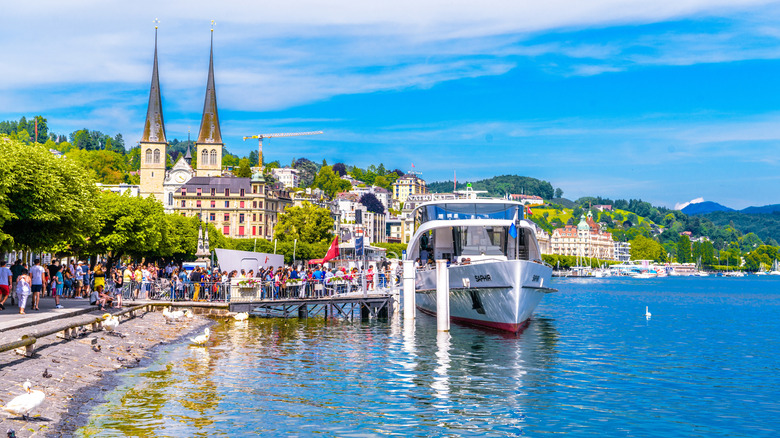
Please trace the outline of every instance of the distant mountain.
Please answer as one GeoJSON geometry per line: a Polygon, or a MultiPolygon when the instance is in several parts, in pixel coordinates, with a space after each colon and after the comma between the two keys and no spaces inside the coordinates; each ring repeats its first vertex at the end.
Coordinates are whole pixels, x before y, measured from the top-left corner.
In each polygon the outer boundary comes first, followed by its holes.
{"type": "Polygon", "coordinates": [[[780,204],[772,204],[774,205],[769,205],[758,207],[753,206],[740,210],[741,213],[750,214],[771,214],[776,212],[780,212],[780,204]]]}
{"type": "MultiPolygon", "coordinates": [[[[551,199],[554,195],[554,190],[552,186],[549,182],[534,178],[515,175],[502,175],[486,179],[475,181],[471,183],[473,190],[478,190],[487,191],[488,196],[495,197],[502,197],[508,194],[519,194],[534,195],[539,196],[545,199],[551,199]]],[[[453,181],[444,181],[442,182],[432,182],[427,184],[428,191],[432,193],[445,193],[452,192],[453,188],[453,181]]],[[[457,190],[466,190],[466,183],[457,183],[457,190]]]]}
{"type": "Polygon", "coordinates": [[[703,201],[705,202],[692,203],[683,208],[681,211],[687,215],[702,215],[715,212],[734,212],[735,210],[724,206],[715,202],[709,201],[703,201]]]}
{"type": "Polygon", "coordinates": [[[703,217],[709,220],[715,225],[723,227],[732,225],[737,229],[744,234],[754,233],[766,244],[776,245],[780,238],[780,212],[769,214],[753,214],[734,211],[727,212],[722,211],[705,214],[703,217]]]}

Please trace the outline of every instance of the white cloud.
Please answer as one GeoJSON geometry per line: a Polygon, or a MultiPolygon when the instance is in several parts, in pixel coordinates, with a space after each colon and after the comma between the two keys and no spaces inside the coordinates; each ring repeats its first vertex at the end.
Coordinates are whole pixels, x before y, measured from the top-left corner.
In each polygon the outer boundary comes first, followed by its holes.
{"type": "Polygon", "coordinates": [[[676,210],[681,210],[688,206],[689,205],[704,202],[704,198],[703,197],[699,197],[692,200],[688,202],[675,204],[675,205],[673,209],[676,210]]]}

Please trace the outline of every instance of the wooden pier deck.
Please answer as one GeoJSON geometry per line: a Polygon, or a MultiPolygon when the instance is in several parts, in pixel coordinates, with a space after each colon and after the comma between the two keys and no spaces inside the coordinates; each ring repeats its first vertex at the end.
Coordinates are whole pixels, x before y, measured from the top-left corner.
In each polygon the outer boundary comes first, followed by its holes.
{"type": "Polygon", "coordinates": [[[234,312],[248,312],[254,315],[264,317],[278,317],[287,318],[291,317],[306,318],[315,316],[332,317],[350,319],[354,318],[358,310],[361,318],[386,318],[392,315],[398,295],[388,294],[374,294],[365,295],[361,294],[352,294],[338,295],[319,298],[262,300],[235,301],[229,302],[229,311],[234,312]]]}

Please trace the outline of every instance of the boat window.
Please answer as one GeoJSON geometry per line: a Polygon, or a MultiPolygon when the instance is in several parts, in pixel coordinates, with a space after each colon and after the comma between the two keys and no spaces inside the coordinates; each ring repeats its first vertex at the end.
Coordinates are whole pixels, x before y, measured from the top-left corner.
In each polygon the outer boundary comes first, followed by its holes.
{"type": "Polygon", "coordinates": [[[518,219],[522,219],[522,212],[518,211],[518,204],[491,203],[439,203],[441,204],[430,205],[420,209],[420,224],[432,220],[447,220],[470,219],[498,219],[511,220],[515,218],[515,214],[518,214],[518,219]]]}
{"type": "Polygon", "coordinates": [[[472,226],[470,227],[458,227],[453,230],[456,244],[455,245],[456,256],[470,256],[485,255],[506,256],[506,227],[498,227],[472,226]]]}

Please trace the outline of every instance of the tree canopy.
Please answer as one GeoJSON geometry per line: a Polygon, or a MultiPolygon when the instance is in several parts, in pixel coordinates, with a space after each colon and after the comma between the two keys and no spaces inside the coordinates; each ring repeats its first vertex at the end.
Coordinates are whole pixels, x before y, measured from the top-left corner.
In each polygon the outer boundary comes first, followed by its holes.
{"type": "Polygon", "coordinates": [[[305,201],[300,207],[296,206],[288,207],[285,212],[279,215],[274,234],[274,238],[280,241],[292,241],[296,239],[300,242],[310,243],[325,242],[333,238],[333,220],[328,209],[316,206],[305,201]]]}

